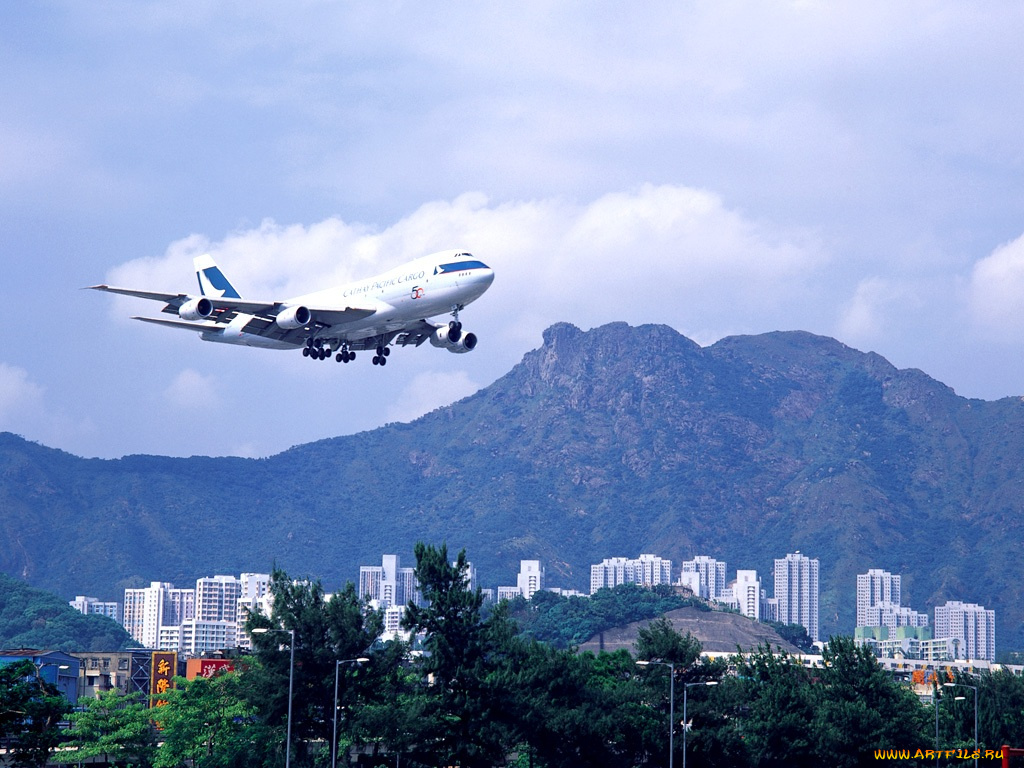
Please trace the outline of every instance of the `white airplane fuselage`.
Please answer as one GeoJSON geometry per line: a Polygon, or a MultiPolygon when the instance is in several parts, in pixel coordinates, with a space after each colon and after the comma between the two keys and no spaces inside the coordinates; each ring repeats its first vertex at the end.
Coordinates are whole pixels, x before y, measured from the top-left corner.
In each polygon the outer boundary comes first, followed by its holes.
{"type": "MultiPolygon", "coordinates": [[[[367,279],[294,297],[282,303],[288,306],[304,306],[342,310],[353,305],[373,307],[376,311],[369,317],[331,326],[328,336],[340,336],[349,342],[380,336],[401,330],[411,321],[449,313],[476,300],[490,287],[494,277],[493,271],[464,252],[453,250],[428,255],[367,279]],[[473,268],[462,270],[457,268],[461,258],[473,268]]],[[[272,349],[295,349],[303,347],[305,342],[273,339],[241,330],[252,320],[253,315],[239,314],[224,328],[201,334],[203,340],[272,349]]]]}

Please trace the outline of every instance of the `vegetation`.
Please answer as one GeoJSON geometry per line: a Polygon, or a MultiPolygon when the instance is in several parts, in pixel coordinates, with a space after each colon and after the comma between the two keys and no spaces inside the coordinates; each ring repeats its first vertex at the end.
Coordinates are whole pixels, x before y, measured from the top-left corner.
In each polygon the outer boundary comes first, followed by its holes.
{"type": "Polygon", "coordinates": [[[56,596],[43,590],[33,588],[18,580],[0,573],[0,648],[21,648],[58,649],[66,652],[110,650],[120,650],[137,645],[121,625],[107,617],[96,615],[84,615],[56,596]]]}
{"type": "MultiPolygon", "coordinates": [[[[638,633],[636,659],[627,652],[592,654],[557,648],[519,631],[506,603],[485,614],[479,591],[469,590],[465,551],[451,561],[446,548],[417,545],[417,576],[429,606],[409,608],[405,626],[424,635],[420,653],[401,642],[380,643],[381,618],[361,604],[350,587],[326,600],[318,582],[292,581],[282,570],[273,573],[274,608],[272,616],[252,616],[247,628],[271,630],[254,634],[255,651],[232,671],[210,679],[182,680],[155,710],[137,698],[105,693],[72,715],[60,760],[96,759],[110,765],[150,768],[281,768],[288,750],[288,683],[294,679],[290,756],[296,768],[318,768],[331,764],[335,745],[339,764],[425,766],[568,768],[581,765],[662,768],[668,763],[669,727],[674,727],[675,760],[683,756],[685,700],[685,750],[693,764],[726,768],[832,765],[842,768],[877,764],[876,750],[898,750],[911,757],[887,759],[893,765],[918,765],[933,759],[935,713],[939,713],[942,748],[973,748],[973,703],[969,685],[979,688],[981,750],[1017,741],[1024,730],[1024,680],[1011,674],[962,675],[937,690],[938,707],[924,704],[849,638],[832,638],[819,668],[807,669],[793,657],[764,648],[730,661],[704,659],[697,639],[676,632],[665,618],[652,621],[638,633]]],[[[54,725],[68,707],[36,678],[31,663],[0,668],[0,738],[14,750],[17,765],[41,765],[61,734],[54,725]]]]}
{"type": "Polygon", "coordinates": [[[157,735],[152,723],[149,702],[140,694],[125,695],[116,689],[98,694],[96,698],[84,700],[81,709],[70,716],[71,726],[64,736],[67,749],[57,756],[56,762],[77,763],[81,760],[102,759],[104,763],[116,765],[129,765],[147,768],[151,766],[156,755],[157,735]]]}
{"type": "Polygon", "coordinates": [[[590,597],[564,596],[548,591],[537,591],[529,602],[520,596],[511,601],[508,610],[525,635],[562,649],[580,645],[601,631],[638,621],[658,617],[671,610],[691,606],[701,610],[711,610],[706,602],[698,598],[679,596],[670,585],[658,585],[652,588],[628,583],[599,590],[590,597]]]}
{"type": "Polygon", "coordinates": [[[58,724],[71,708],[68,702],[53,685],[46,682],[39,676],[37,668],[31,661],[26,660],[0,666],[0,745],[7,753],[10,765],[28,768],[41,768],[46,764],[48,756],[61,740],[58,724]]]}
{"type": "Polygon", "coordinates": [[[814,646],[806,628],[801,625],[795,624],[786,624],[779,622],[764,622],[769,626],[773,627],[784,640],[790,643],[797,648],[804,651],[811,652],[814,650],[814,646]]]}

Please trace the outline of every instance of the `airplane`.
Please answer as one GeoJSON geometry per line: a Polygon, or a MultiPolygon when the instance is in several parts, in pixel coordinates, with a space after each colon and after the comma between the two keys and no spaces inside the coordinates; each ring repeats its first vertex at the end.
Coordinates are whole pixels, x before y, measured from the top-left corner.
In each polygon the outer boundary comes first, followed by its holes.
{"type": "Polygon", "coordinates": [[[328,360],[333,354],[337,362],[347,363],[355,359],[357,351],[374,350],[373,365],[385,366],[392,346],[418,346],[428,340],[432,345],[456,353],[471,352],[477,345],[477,335],[463,331],[458,312],[482,295],[493,283],[494,271],[469,253],[451,249],[416,259],[372,278],[279,301],[244,300],[208,253],[193,259],[199,285],[199,295],[164,293],[103,285],[88,286],[95,290],[164,302],[163,312],[178,316],[174,319],[136,316],[131,319],[196,332],[206,341],[273,349],[301,349],[304,356],[314,360],[328,360]],[[431,322],[429,318],[447,313],[454,318],[448,322],[431,322]]]}

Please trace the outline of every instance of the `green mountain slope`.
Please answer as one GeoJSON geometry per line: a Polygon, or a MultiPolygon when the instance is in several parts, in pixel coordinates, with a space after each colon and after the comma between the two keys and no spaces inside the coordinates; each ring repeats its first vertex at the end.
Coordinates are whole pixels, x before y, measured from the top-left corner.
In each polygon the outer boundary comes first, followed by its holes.
{"type": "Polygon", "coordinates": [[[705,553],[727,561],[729,569],[756,568],[770,593],[772,559],[799,550],[821,561],[821,622],[823,633],[853,630],[855,575],[873,566],[904,574],[904,602],[922,611],[948,599],[979,602],[997,610],[997,647],[1024,648],[1024,560],[1014,553],[1022,537],[1021,467],[1024,462],[1024,404],[1017,397],[991,402],[964,399],[918,370],[898,370],[878,355],[860,353],[828,338],[797,332],[728,338],[704,349],[667,327],[613,324],[586,332],[562,323],[547,330],[543,345],[489,388],[411,423],[301,446],[265,460],[138,457],[110,461],[80,459],[8,436],[0,436],[0,569],[64,594],[87,593],[112,599],[126,586],[160,579],[184,583],[200,575],[266,569],[275,561],[293,573],[322,577],[328,585],[356,578],[358,565],[376,563],[385,551],[408,556],[417,539],[466,548],[485,584],[511,583],[520,558],[542,558],[553,584],[586,589],[590,564],[609,556],[655,552],[676,561],[705,553]]]}
{"type": "Polygon", "coordinates": [[[108,650],[118,650],[137,645],[120,625],[107,617],[96,615],[84,615],[51,593],[31,587],[19,580],[0,573],[0,649],[13,649],[30,648],[70,652],[108,650]]]}

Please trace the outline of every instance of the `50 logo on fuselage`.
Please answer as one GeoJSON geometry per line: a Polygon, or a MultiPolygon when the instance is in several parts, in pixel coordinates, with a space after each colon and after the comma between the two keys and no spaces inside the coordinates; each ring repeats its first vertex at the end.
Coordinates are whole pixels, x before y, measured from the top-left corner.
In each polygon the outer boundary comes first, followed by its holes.
{"type": "Polygon", "coordinates": [[[423,298],[424,294],[424,289],[420,286],[414,286],[411,291],[411,298],[414,300],[418,299],[423,298]]]}

